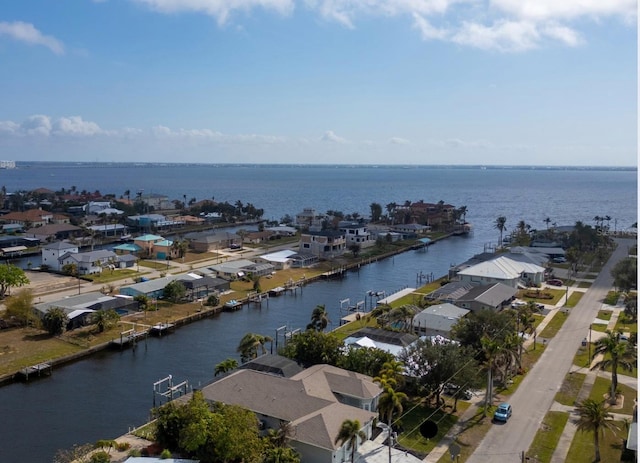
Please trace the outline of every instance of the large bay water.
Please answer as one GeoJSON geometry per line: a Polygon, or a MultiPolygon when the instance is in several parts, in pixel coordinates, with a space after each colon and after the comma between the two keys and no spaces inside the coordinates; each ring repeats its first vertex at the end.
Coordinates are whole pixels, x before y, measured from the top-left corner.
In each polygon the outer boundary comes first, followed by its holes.
{"type": "Polygon", "coordinates": [[[0,171],[0,182],[9,192],[43,187],[56,190],[73,186],[77,189],[122,195],[126,190],[165,194],[173,199],[191,198],[249,202],[265,210],[265,217],[278,219],[286,214],[294,215],[305,207],[369,215],[369,204],[424,200],[468,206],[467,219],[474,224],[473,236],[452,238],[435,244],[426,251],[411,251],[364,267],[340,280],[310,284],[297,294],[273,298],[261,308],[249,307],[189,325],[166,337],[141,343],[135,351],[105,352],[54,371],[51,377],[25,384],[19,383],[0,388],[0,442],[4,443],[0,461],[48,462],[57,449],[117,436],[146,421],[153,402],[152,383],[171,374],[178,381],[187,380],[194,388],[211,380],[215,364],[228,357],[237,357],[236,346],[246,332],[257,332],[274,337],[279,326],[305,327],[316,304],[326,304],[334,325],[340,321],[339,300],[349,298],[353,301],[368,300],[367,290],[391,292],[406,286],[415,286],[418,273],[442,276],[452,263],[460,263],[498,240],[498,232],[493,226],[496,216],[505,215],[510,230],[522,219],[534,228],[544,228],[546,216],[559,225],[572,224],[579,220],[592,225],[594,216],[611,216],[611,229],[624,230],[637,221],[637,184],[635,171],[564,169],[504,169],[409,167],[205,166],[116,166],[31,164],[28,168],[0,171]]]}

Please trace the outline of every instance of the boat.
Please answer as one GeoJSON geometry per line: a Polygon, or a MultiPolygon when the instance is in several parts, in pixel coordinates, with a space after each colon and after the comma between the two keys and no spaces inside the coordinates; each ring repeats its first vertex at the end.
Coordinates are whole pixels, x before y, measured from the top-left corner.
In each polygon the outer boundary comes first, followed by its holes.
{"type": "Polygon", "coordinates": [[[279,287],[272,288],[272,289],[268,291],[269,296],[276,297],[274,296],[278,296],[287,290],[285,288],[281,286],[277,286],[279,287]]]}
{"type": "Polygon", "coordinates": [[[242,303],[234,299],[231,299],[222,306],[226,310],[237,310],[242,307],[242,303]]]}
{"type": "Polygon", "coordinates": [[[120,241],[125,242],[131,241],[133,238],[131,234],[125,234],[121,236],[120,241]]]}

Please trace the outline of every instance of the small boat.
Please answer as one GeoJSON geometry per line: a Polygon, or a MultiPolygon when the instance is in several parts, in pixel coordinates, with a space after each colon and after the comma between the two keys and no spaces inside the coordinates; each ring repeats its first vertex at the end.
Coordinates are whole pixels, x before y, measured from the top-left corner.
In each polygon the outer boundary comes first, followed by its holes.
{"type": "Polygon", "coordinates": [[[125,234],[121,236],[120,241],[127,242],[132,240],[133,238],[131,234],[125,234]]]}
{"type": "Polygon", "coordinates": [[[223,308],[226,310],[236,310],[242,307],[242,303],[234,299],[232,299],[230,300],[224,304],[223,308]]]}

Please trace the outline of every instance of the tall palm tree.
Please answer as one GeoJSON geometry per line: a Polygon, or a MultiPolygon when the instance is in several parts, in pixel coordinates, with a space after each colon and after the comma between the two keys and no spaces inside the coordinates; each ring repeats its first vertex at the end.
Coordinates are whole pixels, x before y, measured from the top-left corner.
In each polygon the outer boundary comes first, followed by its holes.
{"type": "Polygon", "coordinates": [[[495,220],[494,224],[494,228],[498,229],[500,233],[500,236],[499,247],[501,247],[503,242],[503,234],[506,229],[506,217],[504,216],[500,216],[495,220]]]}
{"type": "Polygon", "coordinates": [[[381,368],[379,374],[381,376],[383,375],[394,380],[397,384],[402,385],[403,381],[403,375],[405,371],[405,366],[403,362],[398,360],[391,360],[384,363],[381,368]]]}
{"type": "Polygon", "coordinates": [[[226,373],[233,370],[239,366],[236,360],[231,358],[228,358],[223,361],[219,363],[215,366],[214,375],[215,376],[226,373]]]}
{"type": "Polygon", "coordinates": [[[266,354],[265,343],[274,341],[271,337],[253,333],[247,333],[241,340],[236,350],[241,354],[241,361],[244,363],[258,357],[258,353],[266,354]]]}
{"type": "Polygon", "coordinates": [[[611,414],[604,408],[604,402],[598,402],[592,399],[587,399],[577,405],[576,410],[579,415],[577,425],[577,429],[582,432],[594,432],[595,462],[601,462],[600,454],[599,443],[600,433],[607,429],[613,430],[617,427],[612,423],[613,418],[611,414]]]}
{"type": "Polygon", "coordinates": [[[311,316],[311,322],[307,325],[307,329],[318,331],[323,331],[327,327],[330,322],[325,306],[326,305],[317,305],[314,309],[311,316]]]}
{"type": "Polygon", "coordinates": [[[386,386],[379,398],[378,408],[381,420],[387,423],[391,429],[395,412],[399,415],[401,415],[403,410],[403,402],[407,400],[408,396],[404,393],[400,392],[389,386],[386,386]]]}
{"type": "Polygon", "coordinates": [[[342,445],[349,443],[347,448],[351,450],[351,462],[355,462],[355,453],[358,442],[358,440],[366,440],[366,434],[361,430],[362,426],[358,419],[353,420],[347,419],[342,422],[339,432],[335,439],[335,443],[342,445]]]}
{"type": "Polygon", "coordinates": [[[380,326],[383,327],[389,323],[389,314],[393,308],[387,304],[379,304],[369,313],[369,317],[375,318],[380,326]]]}
{"type": "Polygon", "coordinates": [[[500,354],[501,346],[500,342],[493,340],[486,336],[481,339],[482,349],[485,359],[485,365],[487,369],[487,384],[485,402],[485,406],[483,412],[483,416],[486,416],[489,406],[493,404],[493,374],[495,369],[496,369],[500,354]]]}
{"type": "Polygon", "coordinates": [[[411,305],[404,305],[399,307],[393,308],[388,314],[388,322],[399,326],[400,330],[410,332],[413,328],[413,320],[415,316],[416,316],[420,309],[418,307],[411,305]]]}
{"type": "Polygon", "coordinates": [[[621,332],[606,331],[607,336],[598,340],[595,344],[593,358],[602,354],[603,358],[592,366],[590,370],[597,369],[604,370],[610,367],[612,380],[609,398],[611,404],[616,404],[616,392],[618,384],[618,379],[617,372],[619,367],[627,371],[633,371],[637,358],[637,353],[633,343],[621,340],[621,332]]]}

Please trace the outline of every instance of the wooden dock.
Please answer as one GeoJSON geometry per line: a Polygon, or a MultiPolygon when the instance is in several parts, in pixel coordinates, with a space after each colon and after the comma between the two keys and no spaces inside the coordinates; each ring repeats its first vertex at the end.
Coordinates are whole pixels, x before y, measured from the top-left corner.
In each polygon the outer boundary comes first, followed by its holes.
{"type": "Polygon", "coordinates": [[[121,333],[119,338],[114,339],[110,341],[110,346],[115,347],[121,349],[130,346],[136,347],[135,346],[138,340],[146,338],[149,333],[149,330],[137,331],[132,329],[121,333]]]}
{"type": "Polygon", "coordinates": [[[30,366],[29,366],[18,371],[16,374],[17,377],[26,381],[34,377],[50,376],[52,373],[52,368],[51,364],[47,363],[42,363],[30,366]]]}
{"type": "Polygon", "coordinates": [[[156,336],[161,336],[169,333],[175,329],[175,324],[169,323],[159,323],[150,327],[149,332],[149,334],[156,336]]]}

